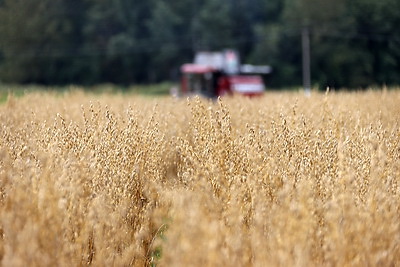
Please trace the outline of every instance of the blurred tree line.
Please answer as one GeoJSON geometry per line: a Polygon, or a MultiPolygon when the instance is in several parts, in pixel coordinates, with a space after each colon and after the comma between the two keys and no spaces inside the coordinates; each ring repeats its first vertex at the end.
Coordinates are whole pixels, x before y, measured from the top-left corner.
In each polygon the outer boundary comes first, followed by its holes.
{"type": "Polygon", "coordinates": [[[179,64],[192,61],[195,52],[199,50],[220,50],[226,48],[233,48],[239,51],[243,62],[257,64],[269,64],[275,69],[269,80],[269,86],[277,87],[296,86],[301,84],[301,31],[305,26],[309,29],[311,41],[311,67],[313,85],[357,88],[371,85],[400,84],[400,0],[181,0],[26,0],[0,0],[0,82],[54,84],[91,84],[108,82],[122,84],[154,82],[179,79],[179,64]]]}

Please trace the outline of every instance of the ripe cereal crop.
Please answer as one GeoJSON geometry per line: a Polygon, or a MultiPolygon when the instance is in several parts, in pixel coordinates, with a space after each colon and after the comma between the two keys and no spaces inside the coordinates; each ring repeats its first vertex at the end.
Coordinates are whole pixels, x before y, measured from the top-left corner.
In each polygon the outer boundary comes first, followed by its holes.
{"type": "Polygon", "coordinates": [[[41,92],[28,93],[19,99],[9,95],[7,102],[0,105],[0,256],[1,266],[400,266],[400,90],[382,90],[377,91],[316,93],[307,98],[301,93],[266,93],[263,97],[251,99],[234,97],[213,101],[199,98],[185,99],[161,98],[153,99],[132,95],[93,95],[79,91],[71,91],[62,96],[41,92]]]}

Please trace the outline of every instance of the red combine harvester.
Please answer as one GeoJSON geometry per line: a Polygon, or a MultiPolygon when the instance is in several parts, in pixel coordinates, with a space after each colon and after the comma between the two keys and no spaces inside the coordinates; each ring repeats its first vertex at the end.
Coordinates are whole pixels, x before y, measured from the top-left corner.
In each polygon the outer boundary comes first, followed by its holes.
{"type": "Polygon", "coordinates": [[[185,64],[181,66],[182,79],[181,80],[181,86],[179,94],[187,96],[194,95],[200,95],[212,98],[220,96],[237,94],[249,96],[254,96],[263,95],[265,88],[261,74],[268,74],[272,71],[270,66],[240,65],[239,57],[237,52],[233,50],[225,50],[222,52],[200,52],[196,54],[194,63],[185,64]]]}

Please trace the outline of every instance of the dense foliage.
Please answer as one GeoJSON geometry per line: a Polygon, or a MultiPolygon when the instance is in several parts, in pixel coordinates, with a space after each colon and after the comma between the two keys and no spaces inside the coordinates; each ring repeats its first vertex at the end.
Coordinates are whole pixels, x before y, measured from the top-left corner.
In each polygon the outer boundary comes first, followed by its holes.
{"type": "Polygon", "coordinates": [[[239,51],[243,60],[248,63],[271,64],[275,71],[269,78],[270,85],[275,87],[297,85],[301,84],[301,29],[307,26],[311,31],[312,83],[320,86],[347,87],[361,87],[378,84],[400,84],[400,54],[400,2],[396,0],[328,0],[324,1],[312,0],[214,0],[198,1],[178,0],[174,1],[152,0],[0,0],[0,82],[56,84],[113,82],[122,84],[176,80],[179,76],[179,65],[192,60],[195,50],[217,50],[230,47],[239,51]]]}
{"type": "Polygon", "coordinates": [[[257,99],[234,97],[215,102],[198,99],[147,98],[124,95],[92,95],[78,91],[59,95],[47,93],[29,93],[20,98],[9,97],[0,109],[0,266],[268,266],[398,266],[400,259],[400,91],[375,91],[325,94],[313,93],[309,98],[299,93],[269,93],[257,99]]]}

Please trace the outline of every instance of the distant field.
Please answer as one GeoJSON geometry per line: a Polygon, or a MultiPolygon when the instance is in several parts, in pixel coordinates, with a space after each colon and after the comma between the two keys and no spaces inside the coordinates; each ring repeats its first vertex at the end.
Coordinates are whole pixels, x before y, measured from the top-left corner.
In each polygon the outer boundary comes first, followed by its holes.
{"type": "Polygon", "coordinates": [[[198,99],[174,99],[168,96],[150,98],[135,94],[85,93],[78,89],[57,94],[35,90],[25,92],[19,96],[5,95],[0,107],[0,257],[2,266],[230,266],[400,266],[400,90],[383,90],[347,93],[313,93],[309,98],[298,92],[266,93],[264,97],[251,99],[236,97],[213,101],[198,99]]]}
{"type": "Polygon", "coordinates": [[[61,95],[68,92],[73,91],[85,90],[89,93],[94,94],[113,94],[139,95],[148,96],[162,96],[169,95],[171,87],[175,86],[177,85],[173,83],[166,82],[157,84],[149,85],[141,85],[121,86],[108,84],[92,86],[51,86],[29,85],[26,86],[22,85],[14,85],[0,84],[0,104],[6,101],[8,94],[11,93],[15,96],[19,97],[29,93],[47,91],[56,94],[61,95]]]}

